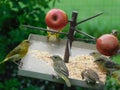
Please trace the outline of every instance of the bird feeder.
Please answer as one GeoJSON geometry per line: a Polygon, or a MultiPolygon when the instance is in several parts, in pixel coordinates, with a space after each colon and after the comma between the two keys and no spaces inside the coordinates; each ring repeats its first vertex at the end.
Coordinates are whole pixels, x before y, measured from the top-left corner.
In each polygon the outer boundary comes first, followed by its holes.
{"type": "Polygon", "coordinates": [[[90,85],[85,82],[85,80],[82,80],[81,77],[80,73],[77,73],[87,68],[96,69],[94,70],[99,71],[97,67],[93,62],[93,57],[88,54],[94,51],[97,51],[96,48],[95,44],[87,43],[81,41],[81,38],[80,41],[76,41],[76,40],[74,37],[75,32],[77,32],[92,38],[92,40],[95,40],[95,38],[90,35],[89,35],[86,33],[76,29],[76,26],[86,21],[96,17],[102,14],[103,13],[100,13],[96,15],[86,19],[79,22],[75,21],[77,20],[77,12],[73,12],[72,15],[72,20],[70,20],[70,26],[69,31],[68,33],[53,31],[55,30],[49,30],[42,28],[25,25],[22,25],[25,27],[40,30],[53,32],[66,35],[67,37],[67,39],[61,39],[60,42],[48,42],[47,37],[45,36],[38,35],[34,34],[30,34],[28,40],[33,43],[32,44],[29,48],[27,55],[20,61],[24,64],[22,64],[21,68],[19,68],[18,75],[29,77],[46,80],[61,83],[65,83],[63,80],[59,79],[53,78],[53,75],[56,75],[52,66],[52,62],[48,57],[51,55],[60,55],[64,60],[68,68],[69,72],[69,77],[71,84],[77,86],[90,88],[94,89],[98,89],[102,90],[104,87],[106,76],[106,75],[100,72],[99,74],[100,80],[101,78],[102,83],[97,83],[94,85],[90,85]],[[76,62],[73,61],[76,59],[76,62]]]}

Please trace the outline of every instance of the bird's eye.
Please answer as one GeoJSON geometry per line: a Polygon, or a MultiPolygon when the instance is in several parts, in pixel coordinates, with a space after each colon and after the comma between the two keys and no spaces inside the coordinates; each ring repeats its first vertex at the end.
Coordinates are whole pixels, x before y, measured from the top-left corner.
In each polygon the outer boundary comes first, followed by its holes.
{"type": "Polygon", "coordinates": [[[93,52],[89,55],[95,55],[95,52],[93,52]]]}
{"type": "Polygon", "coordinates": [[[95,52],[92,53],[95,54],[95,52]]]}
{"type": "Polygon", "coordinates": [[[97,61],[102,61],[98,59],[97,61]]]}
{"type": "Polygon", "coordinates": [[[58,56],[54,56],[55,60],[57,57],[58,56]]]}
{"type": "Polygon", "coordinates": [[[105,61],[103,59],[99,59],[96,61],[103,62],[105,61]]]}
{"type": "Polygon", "coordinates": [[[29,43],[29,41],[27,40],[24,42],[29,43]]]}

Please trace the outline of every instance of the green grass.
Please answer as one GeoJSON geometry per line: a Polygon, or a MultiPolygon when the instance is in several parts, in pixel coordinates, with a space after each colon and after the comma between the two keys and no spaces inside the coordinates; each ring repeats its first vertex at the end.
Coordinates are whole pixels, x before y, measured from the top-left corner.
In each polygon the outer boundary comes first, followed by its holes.
{"type": "MultiPolygon", "coordinates": [[[[54,7],[52,7],[52,4],[51,7],[52,8],[59,8],[65,11],[67,14],[69,18],[70,21],[71,17],[73,11],[77,11],[78,12],[78,16],[77,21],[80,21],[84,19],[94,15],[100,12],[104,12],[104,14],[100,16],[86,22],[81,24],[77,27],[82,28],[82,30],[96,37],[97,37],[104,33],[110,33],[112,29],[118,29],[119,31],[120,27],[120,0],[60,0],[60,2],[57,2],[54,7]]],[[[46,12],[48,11],[47,9],[46,12]]]]}

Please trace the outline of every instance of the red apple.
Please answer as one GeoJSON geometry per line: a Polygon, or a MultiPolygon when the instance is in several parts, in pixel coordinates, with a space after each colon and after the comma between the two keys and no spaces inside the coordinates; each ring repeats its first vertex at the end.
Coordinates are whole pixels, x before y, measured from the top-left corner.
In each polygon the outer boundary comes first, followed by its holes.
{"type": "Polygon", "coordinates": [[[119,43],[118,39],[114,36],[110,34],[105,34],[103,35],[97,39],[96,46],[97,50],[102,54],[108,56],[114,55],[117,51],[119,48],[119,43]]]}
{"type": "Polygon", "coordinates": [[[55,30],[60,30],[64,28],[68,22],[68,18],[66,13],[62,10],[60,9],[58,9],[54,8],[56,9],[51,9],[46,15],[45,20],[48,27],[55,30]]]}

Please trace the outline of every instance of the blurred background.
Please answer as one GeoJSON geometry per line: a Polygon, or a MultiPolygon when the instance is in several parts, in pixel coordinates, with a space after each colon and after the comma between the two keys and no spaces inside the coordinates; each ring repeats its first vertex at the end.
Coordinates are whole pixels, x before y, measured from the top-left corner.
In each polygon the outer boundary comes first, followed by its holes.
{"type": "MultiPolygon", "coordinates": [[[[119,31],[120,29],[120,1],[118,0],[67,0],[0,0],[0,61],[4,59],[8,52],[11,50],[23,40],[28,38],[28,37],[30,33],[42,35],[46,35],[48,34],[44,31],[35,30],[22,27],[21,25],[28,25],[46,28],[45,20],[45,16],[48,11],[53,8],[59,8],[63,10],[67,13],[69,19],[70,21],[73,10],[78,12],[78,16],[77,21],[80,21],[96,14],[100,12],[104,12],[104,14],[100,16],[81,24],[76,28],[80,28],[83,31],[95,37],[98,37],[103,34],[107,33],[111,33],[111,30],[115,29],[119,31]]],[[[18,67],[12,63],[10,62],[6,62],[5,64],[1,64],[0,67],[0,90],[55,90],[55,88],[53,82],[52,82],[30,78],[18,76],[17,73],[18,67]]],[[[106,82],[105,90],[119,90],[120,86],[111,79],[108,79],[106,82]]],[[[73,86],[71,90],[90,90],[90,89],[79,87],[73,86]]],[[[87,38],[84,36],[76,33],[75,37],[78,38],[87,38]]],[[[69,29],[69,25],[68,25],[64,28],[63,32],[67,32],[69,29]]],[[[62,35],[61,38],[65,38],[62,35]]],[[[120,40],[120,36],[119,34],[119,38],[120,40]]],[[[67,90],[66,88],[63,89],[67,90]]]]}

